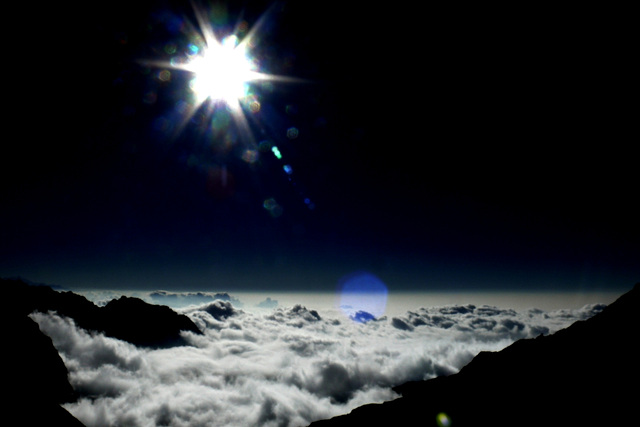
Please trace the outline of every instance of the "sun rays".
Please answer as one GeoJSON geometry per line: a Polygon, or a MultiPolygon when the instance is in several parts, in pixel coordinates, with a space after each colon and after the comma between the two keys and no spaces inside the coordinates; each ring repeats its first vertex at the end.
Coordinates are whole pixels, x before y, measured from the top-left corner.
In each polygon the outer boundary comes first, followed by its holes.
{"type": "Polygon", "coordinates": [[[168,61],[146,60],[140,62],[150,67],[187,73],[188,77],[186,87],[182,88],[183,98],[188,100],[181,122],[176,128],[181,131],[198,111],[204,111],[205,116],[211,123],[215,123],[217,113],[230,114],[243,137],[249,141],[253,141],[247,117],[260,111],[261,103],[258,86],[262,82],[298,82],[302,80],[286,76],[270,74],[262,69],[263,65],[254,51],[258,48],[261,27],[268,14],[268,9],[250,29],[247,21],[240,21],[233,30],[224,34],[224,28],[217,28],[208,17],[207,11],[194,5],[194,9],[197,25],[190,24],[185,32],[188,41],[182,49],[176,49],[175,54],[168,61]]]}

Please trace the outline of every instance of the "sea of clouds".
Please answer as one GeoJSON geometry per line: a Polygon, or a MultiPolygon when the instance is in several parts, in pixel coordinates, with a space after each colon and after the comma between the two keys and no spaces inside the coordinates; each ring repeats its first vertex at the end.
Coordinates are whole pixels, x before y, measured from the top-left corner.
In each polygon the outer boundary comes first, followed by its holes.
{"type": "Polygon", "coordinates": [[[586,305],[581,309],[549,311],[533,309],[520,312],[489,306],[459,305],[423,308],[398,316],[369,320],[371,316],[359,317],[364,323],[351,320],[339,310],[318,311],[298,305],[253,312],[240,308],[230,299],[216,299],[206,304],[178,309],[194,321],[205,335],[183,334],[191,345],[166,349],[147,349],[77,328],[72,320],[52,313],[35,313],[31,315],[44,333],[51,337],[70,373],[70,382],[81,397],[77,402],[64,407],[87,426],[234,426],[245,425],[268,426],[305,426],[314,421],[346,413],[364,404],[389,400],[399,397],[390,389],[407,381],[425,379],[457,372],[480,351],[498,351],[516,340],[555,332],[578,320],[589,318],[604,308],[601,304],[586,305]]]}

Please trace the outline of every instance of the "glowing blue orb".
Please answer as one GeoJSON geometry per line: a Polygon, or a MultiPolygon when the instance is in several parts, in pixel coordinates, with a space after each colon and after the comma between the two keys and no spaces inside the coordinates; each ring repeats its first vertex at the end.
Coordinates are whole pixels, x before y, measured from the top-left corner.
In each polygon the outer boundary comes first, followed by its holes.
{"type": "Polygon", "coordinates": [[[361,323],[373,320],[383,315],[386,309],[387,297],[388,291],[386,285],[376,276],[368,272],[356,272],[341,278],[338,285],[338,304],[341,310],[352,320],[361,323]]]}

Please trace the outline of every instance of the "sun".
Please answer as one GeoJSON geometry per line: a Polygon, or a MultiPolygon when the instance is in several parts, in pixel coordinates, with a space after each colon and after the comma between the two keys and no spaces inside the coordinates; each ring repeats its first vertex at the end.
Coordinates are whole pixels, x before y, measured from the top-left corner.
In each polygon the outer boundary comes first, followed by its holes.
{"type": "Polygon", "coordinates": [[[204,46],[191,45],[191,50],[198,53],[191,56],[187,62],[173,67],[190,73],[192,77],[189,84],[189,88],[193,93],[198,107],[207,102],[214,104],[223,104],[229,107],[234,113],[239,114],[243,103],[251,97],[250,86],[257,81],[278,79],[279,78],[259,71],[259,63],[251,55],[248,48],[251,38],[247,37],[241,42],[236,34],[230,34],[218,41],[210,28],[204,27],[205,41],[204,46]]]}
{"type": "Polygon", "coordinates": [[[194,11],[198,26],[188,26],[190,30],[187,35],[190,41],[181,52],[167,61],[142,61],[145,65],[188,73],[188,85],[185,89],[185,98],[191,99],[187,112],[178,128],[182,128],[198,110],[204,107],[209,116],[214,116],[221,108],[230,111],[234,120],[249,138],[246,112],[255,113],[260,104],[255,92],[256,84],[261,81],[299,82],[299,79],[262,72],[260,61],[252,55],[252,50],[256,48],[259,30],[264,21],[266,12],[259,19],[253,27],[247,31],[239,31],[239,25],[236,30],[221,37],[216,33],[220,28],[214,28],[208,19],[206,11],[194,6],[194,11]]]}
{"type": "MultiPolygon", "coordinates": [[[[163,90],[171,89],[166,99],[175,103],[153,122],[154,130],[161,131],[170,143],[183,137],[194,143],[194,151],[188,156],[187,166],[206,173],[208,189],[213,179],[216,194],[219,186],[226,198],[234,178],[225,165],[231,157],[237,157],[253,166],[263,154],[271,152],[279,163],[288,181],[295,187],[300,198],[309,210],[314,210],[316,205],[300,188],[294,180],[293,168],[284,158],[278,146],[281,140],[298,138],[298,128],[290,127],[278,135],[271,132],[274,128],[270,122],[276,113],[273,104],[267,103],[274,99],[276,83],[297,84],[313,84],[309,79],[275,74],[267,71],[280,68],[274,53],[287,50],[274,48],[271,30],[271,20],[279,9],[276,2],[262,13],[252,25],[241,19],[234,26],[230,24],[226,10],[215,8],[210,10],[192,3],[196,23],[185,16],[177,18],[181,25],[168,40],[164,37],[153,47],[154,53],[163,55],[164,59],[140,59],[136,62],[144,66],[145,75],[151,67],[160,70],[153,75],[163,90]],[[268,48],[263,48],[266,41],[270,42],[268,48]]],[[[267,196],[261,204],[275,219],[282,214],[282,208],[273,197],[267,196]]]]}
{"type": "Polygon", "coordinates": [[[215,40],[204,48],[202,54],[196,57],[182,68],[192,73],[193,77],[190,83],[190,88],[194,93],[199,104],[208,100],[215,102],[224,102],[229,105],[233,105],[248,96],[248,83],[254,80],[262,79],[266,77],[256,71],[257,66],[249,57],[244,45],[239,45],[237,36],[232,35],[225,37],[220,44],[215,40]]]}

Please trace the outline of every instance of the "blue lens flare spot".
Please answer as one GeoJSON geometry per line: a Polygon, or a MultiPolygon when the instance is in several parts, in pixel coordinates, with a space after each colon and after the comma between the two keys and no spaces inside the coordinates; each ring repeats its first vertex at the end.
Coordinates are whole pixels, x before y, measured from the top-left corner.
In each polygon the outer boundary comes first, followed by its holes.
{"type": "Polygon", "coordinates": [[[283,170],[289,175],[291,175],[293,172],[293,170],[291,166],[287,164],[283,166],[283,170]]]}
{"type": "Polygon", "coordinates": [[[338,288],[337,303],[339,307],[347,317],[356,322],[363,323],[373,320],[383,315],[386,309],[388,291],[386,285],[376,276],[368,272],[358,272],[345,276],[339,280],[338,288]]]}
{"type": "Polygon", "coordinates": [[[299,131],[296,127],[292,127],[288,129],[287,128],[286,134],[289,139],[296,139],[299,135],[299,131]]]}

